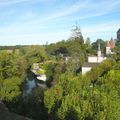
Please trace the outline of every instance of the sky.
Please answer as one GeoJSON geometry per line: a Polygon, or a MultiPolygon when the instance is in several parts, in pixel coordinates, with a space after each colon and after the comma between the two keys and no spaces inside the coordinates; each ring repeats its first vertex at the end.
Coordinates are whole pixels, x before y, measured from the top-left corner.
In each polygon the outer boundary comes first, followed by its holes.
{"type": "Polygon", "coordinates": [[[15,45],[46,44],[46,42],[51,43],[63,40],[67,40],[71,35],[71,30],[76,24],[80,26],[81,31],[84,38],[85,40],[88,36],[90,38],[92,42],[99,38],[103,39],[104,40],[108,40],[112,38],[110,37],[116,38],[116,33],[117,31],[120,27],[120,0],[0,0],[0,45],[15,45]]]}

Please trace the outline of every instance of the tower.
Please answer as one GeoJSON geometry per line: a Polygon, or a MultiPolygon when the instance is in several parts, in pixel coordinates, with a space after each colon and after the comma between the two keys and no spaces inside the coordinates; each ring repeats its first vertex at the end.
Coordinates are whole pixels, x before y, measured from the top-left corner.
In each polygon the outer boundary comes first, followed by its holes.
{"type": "Polygon", "coordinates": [[[100,63],[101,61],[101,53],[100,44],[98,44],[98,48],[97,55],[97,63],[100,63]]]}
{"type": "Polygon", "coordinates": [[[111,52],[111,46],[109,41],[107,41],[106,50],[106,55],[110,54],[111,52]]]}
{"type": "Polygon", "coordinates": [[[111,40],[109,41],[110,45],[110,47],[111,49],[115,48],[115,41],[111,36],[111,40]]]}
{"type": "Polygon", "coordinates": [[[100,44],[98,44],[98,48],[97,55],[99,57],[101,57],[101,53],[100,44]]]}

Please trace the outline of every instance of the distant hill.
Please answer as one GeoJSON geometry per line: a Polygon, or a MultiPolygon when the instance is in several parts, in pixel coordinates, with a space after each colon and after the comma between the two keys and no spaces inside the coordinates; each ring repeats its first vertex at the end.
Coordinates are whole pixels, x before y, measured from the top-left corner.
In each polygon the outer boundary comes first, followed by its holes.
{"type": "Polygon", "coordinates": [[[21,47],[25,47],[29,45],[17,45],[15,46],[0,46],[0,50],[4,50],[11,49],[20,49],[21,47]]]}

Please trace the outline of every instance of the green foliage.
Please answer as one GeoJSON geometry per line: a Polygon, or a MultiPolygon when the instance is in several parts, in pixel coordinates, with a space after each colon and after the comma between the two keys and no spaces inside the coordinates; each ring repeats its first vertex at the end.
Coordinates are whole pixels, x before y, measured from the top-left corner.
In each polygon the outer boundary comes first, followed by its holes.
{"type": "Polygon", "coordinates": [[[62,95],[62,90],[63,92],[62,87],[56,85],[56,86],[53,87],[55,88],[51,88],[51,89],[46,91],[45,94],[44,103],[45,101],[46,106],[48,109],[48,113],[52,112],[51,111],[52,108],[54,112],[55,108],[57,108],[59,105],[59,100],[61,99],[62,95]],[[52,93],[54,94],[49,94],[52,93]]]}
{"type": "Polygon", "coordinates": [[[28,65],[31,67],[33,63],[39,63],[44,61],[45,59],[46,61],[47,55],[45,49],[43,46],[32,45],[28,47],[26,47],[23,49],[23,53],[28,62],[28,65]]]}
{"type": "Polygon", "coordinates": [[[31,67],[33,63],[44,63],[40,65],[41,70],[38,71],[39,74],[47,74],[47,84],[51,85],[52,80],[55,84],[49,88],[44,91],[38,88],[34,90],[34,94],[30,96],[24,101],[18,100],[19,106],[18,111],[24,115],[31,116],[37,120],[41,119],[62,120],[119,120],[120,116],[120,48],[118,47],[114,49],[115,54],[108,57],[111,59],[108,59],[103,62],[86,74],[81,76],[80,70],[82,65],[86,60],[87,54],[95,53],[99,42],[101,46],[102,52],[104,52],[104,48],[106,44],[103,40],[99,39],[95,43],[90,44],[90,39],[88,38],[85,44],[80,29],[77,25],[72,31],[71,37],[67,40],[44,46],[24,46],[20,51],[20,55],[12,53],[12,54],[7,53],[3,52],[0,53],[0,99],[6,101],[10,102],[21,94],[20,86],[24,80],[26,73],[26,69],[31,67]],[[65,57],[69,57],[68,61],[64,61],[65,57]],[[46,108],[48,113],[46,113],[46,108]]]}
{"type": "Polygon", "coordinates": [[[28,64],[26,59],[24,58],[26,57],[21,56],[17,56],[16,61],[15,67],[16,66],[17,67],[18,75],[22,81],[24,81],[26,77],[26,72],[28,68],[28,64]]]}
{"type": "Polygon", "coordinates": [[[73,40],[79,40],[80,44],[84,44],[84,42],[82,34],[79,26],[75,26],[72,30],[72,34],[70,39],[73,40]]]}
{"type": "Polygon", "coordinates": [[[89,48],[91,44],[90,38],[88,37],[85,42],[85,43],[89,48]]]}
{"type": "Polygon", "coordinates": [[[112,55],[110,55],[111,58],[118,62],[120,62],[120,45],[116,47],[113,52],[115,53],[112,55]]]}
{"type": "Polygon", "coordinates": [[[47,80],[47,85],[50,86],[52,86],[50,84],[53,79],[54,76],[56,63],[55,63],[52,61],[48,62],[47,62],[44,64],[44,68],[46,72],[47,80]]]}
{"type": "Polygon", "coordinates": [[[100,65],[97,66],[99,67],[94,68],[85,75],[88,76],[91,81],[95,81],[99,79],[98,78],[104,75],[105,73],[106,75],[106,71],[107,72],[112,68],[115,63],[113,60],[112,60],[106,59],[108,60],[104,60],[100,65]]]}
{"type": "Polygon", "coordinates": [[[120,107],[120,79],[120,70],[115,70],[116,62],[115,62],[111,60],[106,60],[97,67],[92,69],[92,71],[87,73],[86,75],[82,76],[81,75],[77,76],[67,72],[59,76],[57,84],[50,89],[48,89],[45,93],[44,101],[45,105],[48,109],[49,113],[52,117],[52,118],[62,120],[112,120],[116,119],[115,120],[119,119],[119,115],[120,111],[119,107],[120,107]],[[59,94],[55,91],[58,87],[59,94]],[[57,99],[55,98],[58,97],[57,99]]]}
{"type": "Polygon", "coordinates": [[[105,41],[101,39],[97,39],[95,43],[94,41],[92,44],[92,49],[97,50],[98,48],[98,44],[100,44],[101,51],[104,52],[105,51],[106,43],[105,41]]]}
{"type": "Polygon", "coordinates": [[[9,78],[4,80],[0,83],[0,96],[1,100],[11,101],[12,99],[18,97],[16,96],[20,95],[21,92],[20,91],[19,84],[20,86],[21,82],[19,78],[17,77],[11,77],[13,78],[9,78]]]}
{"type": "Polygon", "coordinates": [[[47,72],[45,70],[41,69],[40,69],[36,72],[39,74],[45,74],[47,72]]]}
{"type": "Polygon", "coordinates": [[[20,86],[24,80],[25,78],[26,66],[26,62],[24,58],[20,58],[19,56],[12,53],[2,52],[0,54],[0,98],[1,100],[10,101],[14,99],[15,98],[20,95],[21,91],[20,90],[20,86]]]}
{"type": "Polygon", "coordinates": [[[58,42],[55,44],[51,44],[46,46],[46,50],[49,55],[51,54],[52,55],[59,55],[60,53],[65,54],[67,54],[68,53],[67,48],[67,42],[63,40],[64,41],[58,42]]]}
{"type": "Polygon", "coordinates": [[[11,54],[5,52],[1,52],[0,55],[0,75],[2,79],[3,79],[17,75],[18,75],[17,71],[17,67],[15,65],[14,61],[15,57],[11,54]]]}

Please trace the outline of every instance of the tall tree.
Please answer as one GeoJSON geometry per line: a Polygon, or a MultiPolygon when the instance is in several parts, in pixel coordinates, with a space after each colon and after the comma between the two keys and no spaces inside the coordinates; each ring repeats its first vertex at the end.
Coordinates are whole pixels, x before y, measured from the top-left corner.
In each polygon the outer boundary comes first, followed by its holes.
{"type": "Polygon", "coordinates": [[[72,31],[72,34],[70,39],[73,40],[79,40],[79,41],[82,45],[84,42],[82,34],[79,26],[75,26],[71,31],[72,31]]]}
{"type": "Polygon", "coordinates": [[[1,52],[0,55],[0,99],[3,100],[10,101],[17,97],[19,94],[20,96],[21,91],[20,90],[20,85],[22,84],[24,77],[20,77],[23,76],[24,76],[26,68],[23,63],[20,64],[17,64],[18,61],[17,61],[19,57],[13,54],[14,53],[1,52]],[[23,67],[21,69],[21,64],[22,64],[23,67]],[[19,71],[20,70],[22,71],[19,71]]]}
{"type": "Polygon", "coordinates": [[[91,44],[90,38],[88,37],[85,42],[85,44],[89,47],[91,44]]]}
{"type": "Polygon", "coordinates": [[[101,39],[97,39],[96,41],[92,43],[92,48],[96,50],[98,49],[98,44],[100,44],[101,51],[104,52],[105,51],[106,43],[105,41],[101,39]]]}

